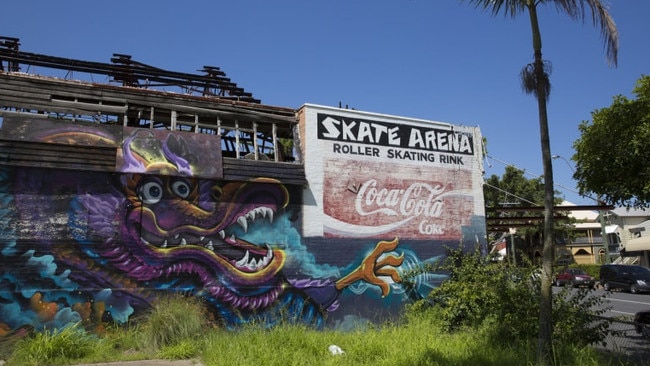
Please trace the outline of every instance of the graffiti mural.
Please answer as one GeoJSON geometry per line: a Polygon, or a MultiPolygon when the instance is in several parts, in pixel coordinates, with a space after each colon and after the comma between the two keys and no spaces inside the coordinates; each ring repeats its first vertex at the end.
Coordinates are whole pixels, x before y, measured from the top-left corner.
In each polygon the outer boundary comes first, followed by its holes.
{"type": "MultiPolygon", "coordinates": [[[[301,152],[305,161],[305,171],[309,186],[303,189],[302,240],[321,261],[328,263],[336,261],[337,253],[361,251],[373,241],[399,237],[397,251],[403,255],[403,263],[397,268],[403,280],[401,284],[392,283],[390,277],[382,277],[391,287],[391,297],[382,299],[376,288],[365,281],[357,282],[348,289],[361,297],[340,297],[341,309],[356,309],[361,321],[370,313],[394,313],[408,299],[421,298],[440,283],[441,277],[425,269],[445,256],[445,248],[462,248],[487,252],[483,193],[482,140],[479,128],[353,110],[306,104],[299,111],[301,152]],[[374,297],[377,301],[364,301],[374,297]]],[[[332,313],[336,321],[346,321],[337,316],[352,317],[354,312],[332,313]]]]}
{"type": "Polygon", "coordinates": [[[424,264],[437,261],[444,251],[438,246],[405,243],[399,235],[376,235],[364,238],[343,238],[331,245],[329,235],[306,238],[302,235],[305,205],[303,187],[284,186],[279,181],[264,177],[241,182],[220,180],[221,168],[214,168],[215,154],[197,134],[165,133],[126,128],[111,134],[91,124],[82,128],[59,127],[37,130],[32,139],[50,143],[65,141],[99,143],[116,147],[116,169],[112,172],[85,171],[0,165],[0,336],[28,331],[56,328],[71,322],[81,322],[90,329],[99,330],[108,322],[123,323],[150,307],[157,297],[170,292],[201,297],[223,326],[234,327],[251,322],[271,326],[280,322],[297,322],[320,328],[329,324],[342,327],[362,319],[371,319],[383,311],[390,312],[417,292],[419,296],[445,276],[420,271],[410,286],[402,286],[404,277],[424,264]]]}

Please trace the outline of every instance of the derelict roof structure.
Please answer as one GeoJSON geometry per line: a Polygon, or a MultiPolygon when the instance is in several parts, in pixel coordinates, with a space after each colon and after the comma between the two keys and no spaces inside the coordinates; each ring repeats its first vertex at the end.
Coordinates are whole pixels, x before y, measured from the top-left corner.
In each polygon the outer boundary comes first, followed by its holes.
{"type": "MultiPolygon", "coordinates": [[[[83,121],[111,125],[200,133],[220,136],[224,168],[224,179],[246,179],[255,174],[279,178],[282,182],[292,184],[305,184],[304,168],[292,149],[295,129],[298,123],[295,109],[266,105],[228,78],[223,70],[213,66],[204,66],[199,74],[170,71],[137,62],[130,55],[114,54],[109,63],[96,62],[57,57],[21,51],[19,39],[0,36],[0,118],[17,118],[26,119],[35,123],[42,118],[75,122],[83,121]],[[108,82],[94,82],[103,77],[108,78],[108,82]],[[63,77],[47,76],[59,72],[63,77]],[[38,68],[39,74],[33,73],[38,68]]],[[[44,154],[31,150],[34,144],[17,146],[15,142],[0,144],[0,150],[4,163],[11,161],[15,164],[38,165],[44,154]]]]}
{"type": "Polygon", "coordinates": [[[261,104],[260,100],[252,97],[252,93],[246,91],[226,77],[225,72],[214,66],[203,66],[203,75],[171,71],[158,68],[133,60],[131,55],[116,54],[110,59],[111,63],[92,62],[19,51],[20,42],[18,38],[0,36],[0,60],[5,61],[7,66],[0,65],[0,71],[21,72],[21,64],[28,67],[35,66],[64,70],[71,76],[73,72],[82,72],[97,75],[105,75],[111,78],[110,82],[132,87],[147,89],[153,89],[171,87],[179,88],[185,94],[191,95],[212,96],[230,100],[261,104]]]}

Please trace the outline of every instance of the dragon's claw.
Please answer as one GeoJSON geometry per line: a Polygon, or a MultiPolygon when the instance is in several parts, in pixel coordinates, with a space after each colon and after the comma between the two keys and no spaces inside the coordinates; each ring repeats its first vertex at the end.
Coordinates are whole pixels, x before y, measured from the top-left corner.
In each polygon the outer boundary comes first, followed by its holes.
{"type": "Polygon", "coordinates": [[[391,241],[379,241],[371,253],[367,255],[359,266],[353,271],[336,282],[336,289],[341,290],[355,282],[361,280],[380,287],[383,297],[387,296],[390,291],[389,285],[378,276],[390,276],[393,281],[397,283],[401,282],[401,277],[396,268],[402,264],[404,259],[403,255],[397,256],[393,254],[386,255],[382,258],[383,255],[396,249],[400,241],[396,238],[391,241]]]}

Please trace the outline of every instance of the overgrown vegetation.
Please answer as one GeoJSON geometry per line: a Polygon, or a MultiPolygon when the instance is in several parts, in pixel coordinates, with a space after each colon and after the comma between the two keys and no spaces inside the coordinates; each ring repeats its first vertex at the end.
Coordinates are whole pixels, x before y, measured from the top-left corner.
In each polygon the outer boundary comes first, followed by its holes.
{"type": "Polygon", "coordinates": [[[44,331],[14,343],[13,351],[7,361],[7,365],[59,365],[84,362],[91,363],[101,362],[109,360],[124,361],[153,358],[158,359],[187,359],[197,357],[202,349],[200,345],[212,323],[201,302],[194,298],[177,295],[177,296],[161,296],[149,312],[143,317],[123,326],[112,325],[101,338],[83,329],[78,323],[55,331],[44,331]]]}
{"type": "Polygon", "coordinates": [[[94,345],[100,340],[89,334],[76,323],[57,330],[44,330],[35,334],[32,338],[19,341],[12,355],[11,360],[17,364],[26,365],[51,365],[64,363],[68,360],[81,359],[93,353],[94,345]]]}
{"type": "Polygon", "coordinates": [[[194,297],[168,296],[164,296],[156,302],[155,306],[145,319],[141,326],[145,343],[154,349],[183,349],[182,353],[186,355],[188,347],[183,344],[191,341],[195,341],[204,335],[210,326],[208,319],[210,319],[201,302],[194,297]]]}
{"type": "MultiPolygon", "coordinates": [[[[235,331],[221,328],[208,316],[201,302],[179,296],[163,297],[146,316],[124,326],[112,326],[100,337],[87,333],[78,324],[53,332],[41,332],[16,343],[6,365],[63,365],[144,359],[196,359],[205,365],[428,365],[530,365],[536,362],[536,341],[538,294],[537,278],[532,268],[513,268],[489,261],[477,255],[451,251],[442,268],[449,272],[452,277],[427,298],[416,302],[406,308],[400,321],[352,331],[316,330],[298,325],[283,324],[270,329],[252,324],[235,331]],[[336,355],[329,351],[331,344],[340,347],[344,353],[336,355]]],[[[592,307],[599,302],[580,290],[572,296],[565,290],[554,299],[554,324],[556,344],[554,350],[554,363],[564,365],[624,365],[624,358],[603,355],[588,345],[602,341],[607,332],[602,321],[594,321],[592,307]]]]}
{"type": "MultiPolygon", "coordinates": [[[[447,258],[440,269],[450,272],[450,278],[439,287],[433,290],[425,301],[421,301],[412,307],[412,311],[435,304],[439,305],[438,317],[444,329],[451,332],[463,329],[489,328],[490,338],[500,340],[508,339],[514,346],[534,342],[538,334],[539,326],[540,287],[539,270],[533,266],[511,266],[506,262],[495,261],[475,253],[466,253],[461,250],[449,250],[447,258]]],[[[553,296],[552,330],[555,346],[568,345],[580,347],[604,342],[608,334],[609,322],[606,318],[599,316],[606,312],[602,297],[595,296],[587,289],[575,290],[565,287],[553,296]]]]}

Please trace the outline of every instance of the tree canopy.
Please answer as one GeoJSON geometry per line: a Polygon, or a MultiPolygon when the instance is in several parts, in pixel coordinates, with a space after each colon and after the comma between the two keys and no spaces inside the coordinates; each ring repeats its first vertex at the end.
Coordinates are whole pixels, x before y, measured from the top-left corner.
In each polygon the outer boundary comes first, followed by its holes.
{"type": "Polygon", "coordinates": [[[621,95],[614,96],[612,106],[596,110],[591,113],[592,121],[582,121],[579,127],[581,135],[574,143],[575,153],[572,158],[576,164],[575,180],[581,194],[595,196],[610,204],[629,207],[650,207],[650,76],[643,75],[637,82],[633,92],[637,99],[630,99],[621,95]]]}
{"type": "Polygon", "coordinates": [[[486,207],[495,207],[502,206],[507,203],[514,203],[521,207],[538,206],[543,205],[544,197],[544,184],[541,178],[528,179],[524,176],[525,172],[513,166],[506,166],[504,174],[500,177],[494,174],[487,179],[484,191],[484,196],[486,207]]]}

